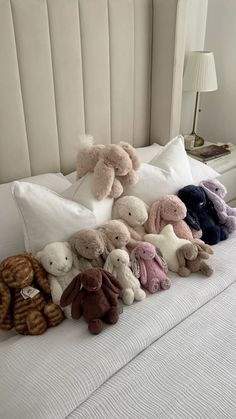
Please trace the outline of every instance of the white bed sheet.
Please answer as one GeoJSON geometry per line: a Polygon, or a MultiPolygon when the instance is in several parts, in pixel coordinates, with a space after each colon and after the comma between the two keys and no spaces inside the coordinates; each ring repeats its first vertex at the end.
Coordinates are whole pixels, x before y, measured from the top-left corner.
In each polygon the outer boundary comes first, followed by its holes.
{"type": "Polygon", "coordinates": [[[48,330],[44,335],[36,337],[28,337],[14,336],[1,344],[0,353],[0,417],[7,419],[26,419],[31,418],[56,419],[64,418],[77,409],[102,385],[143,351],[224,290],[236,281],[235,265],[236,241],[236,234],[232,234],[228,240],[215,246],[215,255],[211,258],[215,269],[215,274],[210,278],[194,275],[187,279],[180,278],[172,274],[173,286],[167,291],[152,295],[142,302],[129,307],[125,307],[117,325],[107,327],[99,336],[93,336],[88,333],[86,323],[82,320],[75,322],[67,320],[57,328],[48,330]]]}
{"type": "Polygon", "coordinates": [[[89,398],[78,408],[69,415],[69,419],[107,419],[125,418],[134,419],[138,418],[193,419],[205,418],[210,419],[234,419],[236,415],[236,333],[235,329],[236,309],[236,284],[232,284],[228,288],[158,340],[105,383],[89,398]]]}

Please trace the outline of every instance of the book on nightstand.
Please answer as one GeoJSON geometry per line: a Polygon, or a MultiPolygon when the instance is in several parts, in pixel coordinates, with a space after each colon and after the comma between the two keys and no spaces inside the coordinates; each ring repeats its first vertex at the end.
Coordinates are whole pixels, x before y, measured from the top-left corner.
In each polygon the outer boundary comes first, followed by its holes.
{"type": "Polygon", "coordinates": [[[232,152],[229,150],[222,146],[212,145],[207,145],[209,146],[205,146],[194,149],[191,149],[187,151],[188,154],[198,160],[199,160],[204,163],[214,159],[228,155],[232,152]]]}

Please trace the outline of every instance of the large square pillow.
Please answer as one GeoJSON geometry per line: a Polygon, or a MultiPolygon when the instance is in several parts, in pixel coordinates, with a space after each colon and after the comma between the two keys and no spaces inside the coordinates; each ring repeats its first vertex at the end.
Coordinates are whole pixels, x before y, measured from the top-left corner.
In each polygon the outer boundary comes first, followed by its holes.
{"type": "MultiPolygon", "coordinates": [[[[0,184],[0,232],[1,236],[0,245],[0,261],[9,256],[26,251],[25,250],[23,229],[20,215],[11,192],[12,183],[0,184]]],[[[60,173],[55,174],[53,173],[48,173],[27,178],[20,180],[47,187],[53,191],[60,193],[69,187],[72,184],[60,173]]]]}
{"type": "Polygon", "coordinates": [[[124,191],[124,195],[133,195],[138,197],[143,200],[146,204],[150,205],[155,201],[168,194],[175,194],[181,188],[189,184],[193,183],[193,179],[189,163],[188,157],[185,151],[183,137],[179,136],[172,140],[164,147],[162,152],[156,155],[149,164],[142,164],[138,172],[139,178],[137,184],[125,186],[124,191]]]}
{"type": "Polygon", "coordinates": [[[111,219],[113,202],[113,198],[108,197],[100,201],[96,199],[91,191],[92,184],[93,178],[93,173],[88,173],[80,179],[71,185],[67,190],[62,193],[62,196],[66,198],[76,202],[91,210],[95,216],[97,225],[103,224],[111,219]]]}
{"type": "Polygon", "coordinates": [[[56,193],[44,187],[25,182],[13,182],[12,191],[22,218],[24,234],[25,246],[25,250],[34,254],[41,249],[48,243],[56,241],[64,241],[77,231],[83,228],[96,227],[96,220],[95,216],[91,211],[80,204],[67,199],[56,193]]]}

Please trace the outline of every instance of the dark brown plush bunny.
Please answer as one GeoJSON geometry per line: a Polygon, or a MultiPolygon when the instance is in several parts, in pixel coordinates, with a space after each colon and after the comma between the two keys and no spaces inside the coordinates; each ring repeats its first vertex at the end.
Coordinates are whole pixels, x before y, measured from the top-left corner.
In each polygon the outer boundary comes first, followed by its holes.
{"type": "Polygon", "coordinates": [[[54,304],[50,301],[50,288],[47,279],[46,273],[38,261],[30,253],[24,253],[19,255],[9,257],[0,264],[0,329],[9,330],[14,326],[18,333],[26,335],[36,335],[44,333],[49,326],[55,326],[62,322],[64,317],[61,309],[58,305],[54,304]]]}
{"type": "Polygon", "coordinates": [[[112,274],[100,268],[91,268],[76,276],[65,290],[62,295],[60,303],[62,307],[64,307],[72,303],[71,313],[73,319],[79,319],[82,314],[88,323],[88,327],[91,333],[96,334],[100,333],[103,327],[102,320],[107,323],[114,324],[118,321],[119,316],[118,297],[122,290],[122,287],[112,274]]]}

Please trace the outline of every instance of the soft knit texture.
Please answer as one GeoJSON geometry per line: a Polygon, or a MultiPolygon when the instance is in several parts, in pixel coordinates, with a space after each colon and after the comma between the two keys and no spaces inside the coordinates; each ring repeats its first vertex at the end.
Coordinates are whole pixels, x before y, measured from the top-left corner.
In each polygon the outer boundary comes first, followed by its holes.
{"type": "Polygon", "coordinates": [[[167,263],[166,263],[157,247],[147,242],[140,242],[133,250],[131,254],[131,262],[133,271],[136,277],[140,279],[141,283],[149,292],[153,293],[158,291],[161,289],[166,289],[170,288],[171,284],[170,280],[167,278],[166,274],[168,270],[167,263]]]}
{"type": "Polygon", "coordinates": [[[130,305],[135,301],[133,300],[139,301],[143,300],[146,295],[144,291],[140,288],[140,284],[138,280],[134,275],[129,267],[129,256],[125,250],[116,249],[111,252],[107,258],[104,268],[106,270],[113,274],[122,286],[123,289],[122,294],[122,299],[125,304],[130,305]]]}

